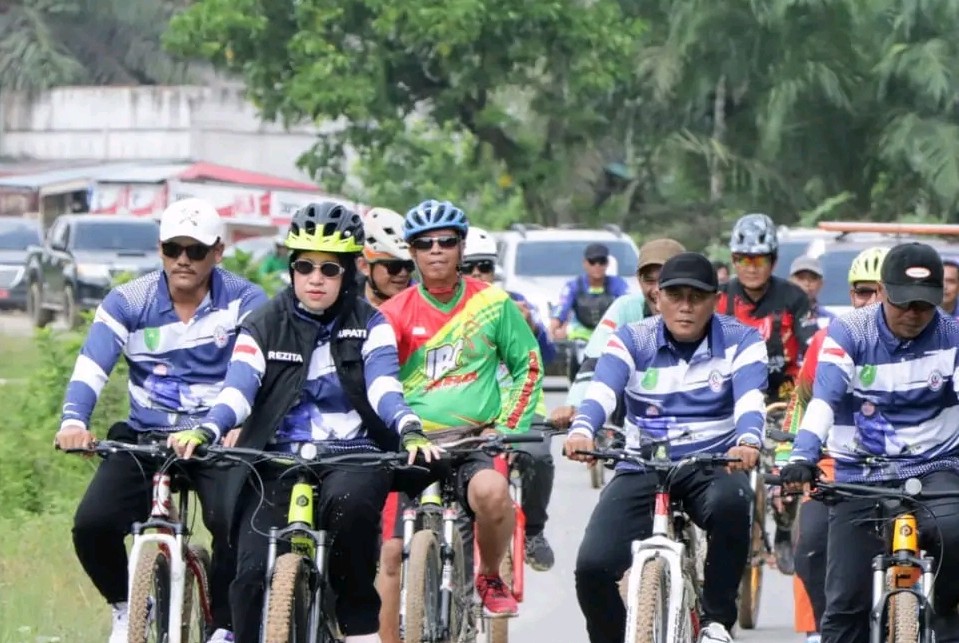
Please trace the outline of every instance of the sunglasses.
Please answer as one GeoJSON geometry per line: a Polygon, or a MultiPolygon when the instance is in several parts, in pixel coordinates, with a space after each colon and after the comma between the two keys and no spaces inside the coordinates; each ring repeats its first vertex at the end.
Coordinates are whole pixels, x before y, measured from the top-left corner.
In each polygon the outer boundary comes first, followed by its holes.
{"type": "Polygon", "coordinates": [[[740,266],[765,267],[771,264],[771,257],[768,255],[733,255],[732,259],[735,264],[740,266]]]}
{"type": "Polygon", "coordinates": [[[307,259],[298,259],[291,264],[294,271],[302,275],[310,275],[318,268],[321,275],[328,278],[334,278],[340,276],[345,272],[345,268],[336,262],[322,262],[317,264],[307,259]]]}
{"type": "Polygon", "coordinates": [[[163,255],[171,259],[178,259],[184,251],[190,261],[202,261],[216,245],[210,246],[199,244],[184,245],[171,241],[161,243],[161,250],[163,255]]]}
{"type": "Polygon", "coordinates": [[[928,302],[920,301],[916,301],[906,302],[902,304],[897,304],[890,301],[888,303],[897,309],[904,311],[912,310],[918,313],[924,313],[932,310],[936,307],[928,302]]]}
{"type": "Polygon", "coordinates": [[[415,266],[412,261],[395,260],[377,261],[373,265],[380,265],[384,267],[390,276],[397,276],[402,272],[413,273],[415,266]]]}
{"type": "Polygon", "coordinates": [[[587,262],[591,265],[608,265],[608,258],[602,257],[600,258],[587,259],[587,262]]]}
{"type": "Polygon", "coordinates": [[[471,274],[476,270],[483,274],[490,274],[495,272],[495,263],[489,260],[482,260],[480,261],[464,262],[461,267],[461,273],[467,275],[471,274]]]}
{"type": "Polygon", "coordinates": [[[878,293],[878,289],[869,288],[865,287],[858,287],[852,289],[852,294],[858,298],[869,298],[874,296],[878,293]]]}
{"type": "Polygon", "coordinates": [[[419,251],[426,251],[430,250],[434,247],[434,243],[438,244],[441,248],[450,249],[457,247],[460,242],[460,237],[455,235],[449,236],[424,236],[413,239],[410,243],[411,247],[419,251]]]}

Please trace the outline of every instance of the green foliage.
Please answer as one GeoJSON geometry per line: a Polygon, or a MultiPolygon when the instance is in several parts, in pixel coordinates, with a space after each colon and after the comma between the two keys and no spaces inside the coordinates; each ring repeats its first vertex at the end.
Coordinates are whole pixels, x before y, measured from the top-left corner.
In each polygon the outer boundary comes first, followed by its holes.
{"type": "Polygon", "coordinates": [[[224,258],[221,264],[224,269],[261,286],[270,297],[285,287],[280,275],[275,273],[269,274],[263,274],[260,269],[260,263],[254,260],[252,254],[239,249],[233,254],[224,258]]]}

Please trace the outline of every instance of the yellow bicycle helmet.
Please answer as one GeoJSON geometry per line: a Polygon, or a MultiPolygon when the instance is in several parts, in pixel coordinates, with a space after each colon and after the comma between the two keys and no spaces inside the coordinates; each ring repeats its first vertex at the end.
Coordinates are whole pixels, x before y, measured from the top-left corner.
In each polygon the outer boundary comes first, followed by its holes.
{"type": "Polygon", "coordinates": [[[341,204],[333,202],[311,203],[294,213],[284,245],[291,250],[312,251],[353,254],[362,252],[365,238],[362,220],[359,215],[341,204]]]}
{"type": "Polygon", "coordinates": [[[848,277],[849,284],[851,285],[857,282],[878,282],[882,280],[880,275],[882,263],[889,249],[884,247],[873,247],[862,251],[856,256],[851,265],[849,270],[848,277]]]}

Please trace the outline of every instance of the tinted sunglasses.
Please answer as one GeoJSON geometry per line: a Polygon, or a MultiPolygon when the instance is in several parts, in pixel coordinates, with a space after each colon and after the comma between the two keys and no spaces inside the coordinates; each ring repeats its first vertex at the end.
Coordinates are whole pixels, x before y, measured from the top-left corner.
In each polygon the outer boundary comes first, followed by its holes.
{"type": "Polygon", "coordinates": [[[865,287],[858,287],[851,289],[854,295],[859,298],[868,298],[874,296],[878,293],[878,289],[871,288],[865,287]]]}
{"type": "Polygon", "coordinates": [[[322,262],[317,264],[307,259],[299,259],[291,263],[292,268],[298,273],[302,275],[310,275],[318,268],[322,276],[329,278],[337,277],[341,275],[345,272],[345,268],[336,262],[322,262]]]}
{"type": "Polygon", "coordinates": [[[608,265],[608,258],[602,257],[600,258],[587,259],[587,262],[591,265],[608,265]]]}
{"type": "Polygon", "coordinates": [[[737,254],[732,257],[733,262],[737,265],[744,266],[765,267],[771,264],[771,257],[768,255],[753,255],[737,254]]]}
{"type": "Polygon", "coordinates": [[[920,313],[927,312],[934,309],[935,305],[922,301],[916,301],[906,302],[902,304],[897,304],[890,301],[888,303],[897,309],[905,311],[910,310],[920,313]]]}
{"type": "Polygon", "coordinates": [[[161,242],[161,250],[163,255],[171,259],[178,259],[185,250],[188,260],[195,261],[200,261],[206,258],[209,253],[216,245],[210,246],[199,244],[184,245],[171,241],[161,242]]]}
{"type": "Polygon", "coordinates": [[[495,263],[489,260],[465,262],[461,265],[461,274],[472,274],[475,270],[479,270],[480,273],[487,274],[495,273],[495,263]]]}
{"type": "Polygon", "coordinates": [[[397,276],[405,270],[406,272],[411,274],[414,272],[415,266],[412,261],[395,260],[376,261],[371,265],[380,265],[384,267],[390,276],[397,276]]]}
{"type": "Polygon", "coordinates": [[[449,236],[424,236],[413,239],[410,243],[411,247],[420,251],[426,251],[430,250],[434,247],[434,243],[438,243],[441,248],[450,249],[457,247],[460,242],[460,237],[455,235],[449,236]]]}

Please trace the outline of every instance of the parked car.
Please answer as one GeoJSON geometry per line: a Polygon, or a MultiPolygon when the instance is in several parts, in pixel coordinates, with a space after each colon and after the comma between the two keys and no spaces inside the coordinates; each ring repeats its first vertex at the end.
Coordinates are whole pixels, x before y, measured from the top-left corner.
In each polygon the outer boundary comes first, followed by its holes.
{"type": "Polygon", "coordinates": [[[59,216],[48,230],[42,244],[30,248],[26,264],[28,288],[27,309],[35,326],[42,327],[48,324],[58,312],[71,328],[81,323],[80,311],[96,308],[112,287],[116,276],[128,273],[138,276],[163,267],[158,250],[159,231],[157,222],[152,219],[128,216],[76,214],[59,216]]]}
{"type": "Polygon", "coordinates": [[[28,288],[25,269],[29,246],[36,245],[40,242],[39,226],[35,221],[17,217],[1,217],[0,222],[0,309],[9,310],[26,310],[28,288]]]}

